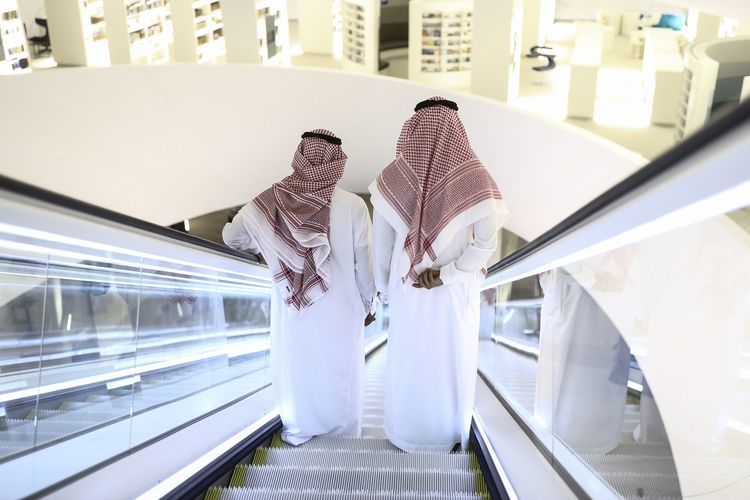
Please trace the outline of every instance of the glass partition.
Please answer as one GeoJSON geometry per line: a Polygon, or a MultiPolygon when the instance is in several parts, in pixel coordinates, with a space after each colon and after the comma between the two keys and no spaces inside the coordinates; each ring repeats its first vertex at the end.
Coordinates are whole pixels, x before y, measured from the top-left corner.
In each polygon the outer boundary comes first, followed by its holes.
{"type": "Polygon", "coordinates": [[[750,493],[750,346],[750,208],[745,208],[679,226],[675,229],[483,291],[480,372],[510,406],[551,457],[592,497],[676,498],[719,495],[723,498],[746,498],[750,493]]]}
{"type": "MultiPolygon", "coordinates": [[[[102,459],[102,446],[112,456],[259,390],[270,384],[269,365],[270,284],[264,269],[238,259],[138,232],[78,215],[75,224],[53,210],[28,207],[5,198],[0,201],[3,217],[0,221],[0,463],[11,461],[28,453],[129,420],[128,431],[108,434],[106,443],[93,441],[100,448],[93,454],[102,459]],[[156,410],[165,410],[156,424],[135,418],[156,410]],[[28,224],[17,224],[14,218],[21,213],[28,224]],[[70,231],[62,235],[55,227],[70,231]]],[[[79,454],[90,453],[83,444],[79,454]]]]}

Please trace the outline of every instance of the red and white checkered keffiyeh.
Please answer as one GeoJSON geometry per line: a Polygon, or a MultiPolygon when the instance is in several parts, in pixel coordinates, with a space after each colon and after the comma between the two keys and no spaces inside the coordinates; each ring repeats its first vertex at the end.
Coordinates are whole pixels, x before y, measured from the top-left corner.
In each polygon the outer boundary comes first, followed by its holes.
{"type": "MultiPolygon", "coordinates": [[[[441,105],[419,109],[403,126],[397,144],[395,160],[384,169],[370,187],[373,205],[398,233],[405,233],[404,255],[398,268],[404,282],[408,279],[417,280],[420,273],[431,265],[457,232],[498,210],[498,202],[503,198],[495,182],[472,150],[466,132],[456,110],[441,105]]],[[[443,97],[433,97],[429,100],[441,101],[443,97]]]]}
{"type": "MultiPolygon", "coordinates": [[[[309,307],[330,288],[330,245],[329,238],[331,197],[338,181],[343,174],[347,157],[340,146],[317,137],[305,137],[299,144],[292,163],[293,173],[262,193],[253,200],[253,204],[263,216],[256,224],[256,235],[264,252],[273,254],[278,262],[278,268],[267,258],[276,282],[282,284],[282,293],[286,304],[298,310],[309,307]]],[[[318,129],[311,132],[336,137],[330,131],[318,129]]]]}

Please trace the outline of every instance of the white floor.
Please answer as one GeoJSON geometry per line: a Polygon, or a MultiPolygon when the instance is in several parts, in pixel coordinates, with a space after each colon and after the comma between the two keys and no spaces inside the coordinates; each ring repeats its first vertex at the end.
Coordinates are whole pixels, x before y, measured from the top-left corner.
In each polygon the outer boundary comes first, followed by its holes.
{"type": "Polygon", "coordinates": [[[522,58],[519,97],[512,104],[524,109],[583,128],[639,153],[648,159],[652,159],[674,145],[674,127],[655,126],[650,124],[650,110],[647,103],[644,77],[641,70],[642,60],[630,57],[629,38],[624,36],[615,37],[611,53],[604,53],[598,79],[597,95],[593,120],[567,119],[566,114],[571,55],[575,33],[574,23],[556,23],[546,45],[552,47],[557,55],[557,67],[548,73],[540,75],[531,67],[546,64],[546,59],[522,58]]]}

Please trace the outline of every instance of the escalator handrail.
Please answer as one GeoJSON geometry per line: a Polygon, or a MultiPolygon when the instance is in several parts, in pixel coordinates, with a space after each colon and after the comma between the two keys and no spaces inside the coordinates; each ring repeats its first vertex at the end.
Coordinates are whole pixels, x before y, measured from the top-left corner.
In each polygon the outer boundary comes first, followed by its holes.
{"type": "Polygon", "coordinates": [[[583,226],[590,220],[621,199],[665,173],[680,165],[684,160],[702,150],[719,138],[750,120],[750,99],[747,99],[729,113],[695,133],[662,154],[652,161],[597,197],[544,233],[490,267],[486,276],[492,276],[522,261],[552,244],[563,236],[569,234],[583,226]]]}
{"type": "Polygon", "coordinates": [[[163,237],[196,247],[220,253],[259,267],[266,267],[259,263],[252,255],[196,236],[130,216],[42,188],[2,175],[0,175],[0,191],[6,191],[69,210],[118,224],[163,237]]]}

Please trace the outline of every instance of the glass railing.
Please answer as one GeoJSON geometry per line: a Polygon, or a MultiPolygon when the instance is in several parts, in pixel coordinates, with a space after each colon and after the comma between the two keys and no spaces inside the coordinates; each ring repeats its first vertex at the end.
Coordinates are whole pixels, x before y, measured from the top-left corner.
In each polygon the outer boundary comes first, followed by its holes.
{"type": "Polygon", "coordinates": [[[608,209],[578,214],[578,220],[529,251],[522,251],[493,270],[482,293],[479,373],[543,452],[579,492],[593,498],[748,498],[750,494],[750,166],[750,144],[746,105],[744,117],[728,130],[720,143],[711,141],[697,154],[682,158],[675,166],[611,199],[608,209]],[[688,203],[676,202],[670,192],[690,197],[688,203]]]}
{"type": "MultiPolygon", "coordinates": [[[[0,411],[0,468],[29,457],[33,453],[77,440],[74,461],[82,470],[256,393],[270,383],[269,360],[270,286],[266,269],[218,248],[173,239],[168,229],[151,232],[128,225],[126,221],[112,221],[10,191],[0,190],[0,411]]],[[[259,413],[273,410],[272,397],[258,404],[259,413]]],[[[51,475],[64,466],[49,462],[47,472],[51,475]]]]}

